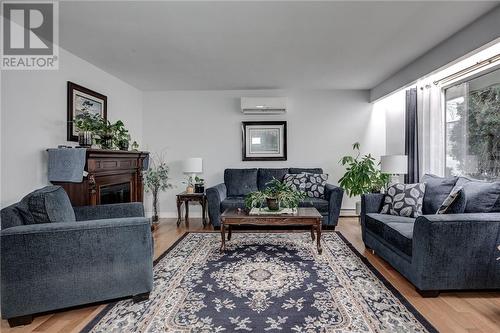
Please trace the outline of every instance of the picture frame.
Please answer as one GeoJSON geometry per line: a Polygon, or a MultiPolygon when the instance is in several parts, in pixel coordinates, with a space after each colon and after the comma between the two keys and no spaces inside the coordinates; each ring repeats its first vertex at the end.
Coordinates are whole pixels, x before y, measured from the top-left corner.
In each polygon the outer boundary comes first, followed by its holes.
{"type": "Polygon", "coordinates": [[[86,112],[97,113],[107,120],[107,96],[72,82],[67,81],[67,141],[78,141],[78,132],[73,125],[74,120],[77,115],[86,112]]]}
{"type": "Polygon", "coordinates": [[[287,161],[287,121],[246,121],[242,123],[242,161],[287,161]]]}

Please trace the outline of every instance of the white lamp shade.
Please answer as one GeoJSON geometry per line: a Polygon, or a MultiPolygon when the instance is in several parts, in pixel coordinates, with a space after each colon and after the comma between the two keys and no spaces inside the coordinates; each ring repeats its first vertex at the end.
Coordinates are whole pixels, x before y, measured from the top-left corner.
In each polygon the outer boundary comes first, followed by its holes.
{"type": "Polygon", "coordinates": [[[408,170],[407,157],[406,155],[386,155],[381,157],[381,172],[388,174],[407,174],[408,170]]]}
{"type": "Polygon", "coordinates": [[[203,165],[202,158],[189,158],[184,161],[183,171],[186,173],[202,173],[203,169],[203,165]]]}

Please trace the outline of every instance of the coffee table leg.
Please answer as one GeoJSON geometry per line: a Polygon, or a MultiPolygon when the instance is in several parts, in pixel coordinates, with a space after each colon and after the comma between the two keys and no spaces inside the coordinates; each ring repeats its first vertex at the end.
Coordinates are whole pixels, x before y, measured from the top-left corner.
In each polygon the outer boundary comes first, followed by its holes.
{"type": "Polygon", "coordinates": [[[321,231],[322,227],[321,220],[317,226],[317,248],[318,254],[322,254],[321,239],[321,231]]]}
{"type": "Polygon", "coordinates": [[[220,230],[221,228],[221,241],[222,241],[220,249],[220,253],[224,253],[225,249],[225,228],[224,223],[221,223],[220,230]]]}
{"type": "Polygon", "coordinates": [[[314,233],[315,231],[315,227],[313,224],[311,227],[311,238],[314,243],[315,237],[314,233]]]}

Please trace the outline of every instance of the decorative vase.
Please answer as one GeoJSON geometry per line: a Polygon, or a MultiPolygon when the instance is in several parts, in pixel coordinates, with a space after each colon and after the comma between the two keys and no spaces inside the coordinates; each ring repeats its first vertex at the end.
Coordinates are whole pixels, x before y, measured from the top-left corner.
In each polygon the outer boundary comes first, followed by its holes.
{"type": "Polygon", "coordinates": [[[356,215],[359,215],[357,216],[361,215],[361,203],[359,200],[357,203],[356,201],[355,211],[356,215]]]}
{"type": "Polygon", "coordinates": [[[91,131],[82,131],[78,133],[78,140],[79,146],[84,147],[91,147],[93,142],[93,135],[91,131]]]}
{"type": "Polygon", "coordinates": [[[266,198],[267,205],[268,209],[272,211],[276,211],[279,210],[279,204],[277,199],[275,198],[266,198]]]}
{"type": "Polygon", "coordinates": [[[111,136],[103,136],[100,141],[101,148],[104,149],[112,149],[113,143],[113,137],[111,136]]]}
{"type": "Polygon", "coordinates": [[[194,192],[197,193],[204,193],[204,184],[195,184],[194,192]]]}
{"type": "Polygon", "coordinates": [[[153,207],[153,211],[152,222],[154,223],[159,221],[158,210],[159,203],[158,200],[158,194],[157,192],[153,192],[153,204],[152,202],[153,207]]]}
{"type": "Polygon", "coordinates": [[[129,147],[129,141],[127,140],[121,140],[119,143],[119,149],[123,151],[128,151],[129,147]]]}
{"type": "Polygon", "coordinates": [[[186,193],[190,194],[194,193],[194,187],[192,185],[188,185],[190,186],[187,186],[186,191],[186,193]]]}

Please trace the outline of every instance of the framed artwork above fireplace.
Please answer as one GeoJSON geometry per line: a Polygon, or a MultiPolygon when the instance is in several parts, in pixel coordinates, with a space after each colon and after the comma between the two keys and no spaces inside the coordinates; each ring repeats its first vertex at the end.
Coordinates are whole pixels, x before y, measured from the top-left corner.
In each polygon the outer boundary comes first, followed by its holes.
{"type": "Polygon", "coordinates": [[[94,91],[69,81],[67,83],[67,141],[78,141],[78,131],[73,125],[75,117],[81,114],[87,113],[98,114],[103,118],[107,120],[107,96],[94,91]]]}

